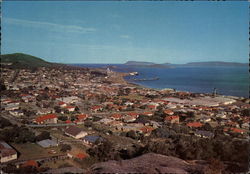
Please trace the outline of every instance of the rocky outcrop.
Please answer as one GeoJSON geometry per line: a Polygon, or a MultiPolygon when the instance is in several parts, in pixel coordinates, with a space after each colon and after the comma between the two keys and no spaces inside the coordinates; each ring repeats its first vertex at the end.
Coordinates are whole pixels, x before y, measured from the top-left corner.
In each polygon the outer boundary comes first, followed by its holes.
{"type": "Polygon", "coordinates": [[[170,156],[166,156],[158,154],[150,153],[128,160],[114,161],[115,160],[99,163],[95,163],[97,164],[92,165],[89,172],[94,174],[101,173],[149,173],[147,174],[156,173],[161,173],[182,174],[203,174],[206,166],[205,164],[192,163],[192,164],[178,158],[170,156]]]}

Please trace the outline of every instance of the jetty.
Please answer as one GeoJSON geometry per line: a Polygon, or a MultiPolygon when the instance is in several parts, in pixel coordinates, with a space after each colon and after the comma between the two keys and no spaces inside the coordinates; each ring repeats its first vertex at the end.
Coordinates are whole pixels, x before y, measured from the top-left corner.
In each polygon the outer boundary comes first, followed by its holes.
{"type": "Polygon", "coordinates": [[[150,81],[159,80],[159,77],[155,77],[153,78],[148,78],[136,79],[137,78],[133,79],[131,80],[138,81],[150,81]]]}

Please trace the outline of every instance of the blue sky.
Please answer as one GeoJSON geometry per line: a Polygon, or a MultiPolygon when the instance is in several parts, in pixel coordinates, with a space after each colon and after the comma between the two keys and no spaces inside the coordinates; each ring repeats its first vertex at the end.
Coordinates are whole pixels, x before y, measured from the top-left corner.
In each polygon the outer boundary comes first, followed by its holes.
{"type": "Polygon", "coordinates": [[[15,1],[3,1],[2,6],[2,54],[20,52],[29,54],[40,57],[48,61],[64,63],[123,63],[130,60],[141,61],[148,61],[160,63],[183,63],[197,61],[223,61],[248,62],[249,45],[248,36],[248,2],[232,2],[202,2],[172,1],[168,2],[152,1],[137,2],[133,1],[114,1],[106,2],[90,1],[86,2],[82,1],[61,1],[45,2],[25,1],[21,2],[15,1]]]}

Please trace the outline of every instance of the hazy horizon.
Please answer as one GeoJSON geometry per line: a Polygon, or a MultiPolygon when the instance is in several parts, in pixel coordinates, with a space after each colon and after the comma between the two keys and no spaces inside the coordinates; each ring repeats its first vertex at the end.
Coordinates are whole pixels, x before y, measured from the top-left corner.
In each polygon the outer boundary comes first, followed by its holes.
{"type": "Polygon", "coordinates": [[[237,2],[230,1],[222,2],[190,2],[180,1],[176,2],[158,1],[133,2],[127,1],[102,2],[98,1],[89,2],[79,1],[32,2],[4,1],[2,5],[2,54],[6,54],[20,52],[42,58],[47,61],[61,63],[79,64],[81,63],[120,64],[129,61],[141,61],[159,63],[163,63],[182,64],[190,62],[198,62],[217,61],[247,63],[249,58],[248,35],[248,3],[243,1],[237,2]]]}

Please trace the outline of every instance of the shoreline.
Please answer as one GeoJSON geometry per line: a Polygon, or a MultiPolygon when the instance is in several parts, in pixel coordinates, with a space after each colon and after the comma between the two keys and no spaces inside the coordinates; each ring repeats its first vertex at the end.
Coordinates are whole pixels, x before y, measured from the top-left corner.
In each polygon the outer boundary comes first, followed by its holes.
{"type": "MultiPolygon", "coordinates": [[[[127,74],[122,76],[124,80],[126,83],[135,87],[144,88],[158,91],[162,91],[166,90],[178,92],[186,92],[192,94],[199,94],[208,95],[212,95],[212,93],[196,92],[188,91],[178,90],[171,88],[162,88],[164,89],[154,88],[148,87],[143,85],[132,82],[129,82],[131,81],[125,79],[126,76],[130,76],[129,73],[125,73],[127,74]]],[[[223,97],[234,98],[242,100],[247,99],[249,99],[249,97],[237,96],[231,95],[217,94],[217,96],[223,97]]],[[[114,72],[117,73],[122,73],[120,72],[114,72]]],[[[123,72],[122,74],[124,74],[123,72]]]]}

